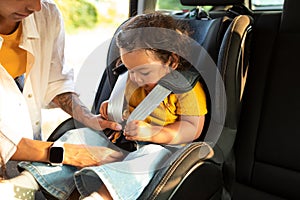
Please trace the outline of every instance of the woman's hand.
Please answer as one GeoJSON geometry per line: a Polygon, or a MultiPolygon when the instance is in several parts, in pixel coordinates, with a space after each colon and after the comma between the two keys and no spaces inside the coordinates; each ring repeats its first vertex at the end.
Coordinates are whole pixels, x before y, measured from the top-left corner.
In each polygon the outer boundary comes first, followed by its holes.
{"type": "Polygon", "coordinates": [[[97,166],[113,162],[122,160],[124,158],[124,154],[122,152],[111,149],[106,147],[90,146],[84,145],[64,144],[65,146],[65,157],[63,163],[64,164],[72,165],[81,168],[91,166],[97,166]]]}
{"type": "Polygon", "coordinates": [[[119,123],[107,120],[100,115],[95,115],[89,119],[86,123],[87,126],[95,130],[99,130],[101,131],[107,128],[113,130],[119,131],[122,130],[122,126],[119,123]]]}
{"type": "Polygon", "coordinates": [[[95,130],[103,130],[107,128],[118,131],[122,129],[121,125],[115,122],[109,121],[107,119],[107,104],[109,103],[105,103],[106,108],[101,109],[100,114],[102,111],[103,115],[96,115],[92,113],[91,112],[80,100],[77,94],[69,92],[65,93],[63,93],[56,96],[52,101],[53,104],[61,108],[75,119],[77,120],[86,126],[91,128],[95,130]],[[106,109],[105,113],[104,109],[106,109]]]}
{"type": "MultiPolygon", "coordinates": [[[[105,147],[95,146],[89,146],[82,144],[73,144],[65,143],[64,146],[65,151],[64,156],[63,164],[75,166],[81,168],[89,166],[96,166],[117,161],[122,160],[125,156],[122,152],[105,147]]],[[[48,163],[49,161],[49,148],[52,146],[53,142],[48,142],[30,139],[26,138],[22,138],[17,147],[16,151],[11,159],[21,161],[43,162],[48,163]]]]}
{"type": "Polygon", "coordinates": [[[104,101],[101,105],[99,110],[100,114],[101,115],[93,115],[86,123],[87,126],[93,129],[102,131],[103,130],[107,128],[113,130],[118,131],[122,130],[122,126],[119,123],[111,121],[108,120],[108,112],[107,114],[108,101],[104,101]]]}

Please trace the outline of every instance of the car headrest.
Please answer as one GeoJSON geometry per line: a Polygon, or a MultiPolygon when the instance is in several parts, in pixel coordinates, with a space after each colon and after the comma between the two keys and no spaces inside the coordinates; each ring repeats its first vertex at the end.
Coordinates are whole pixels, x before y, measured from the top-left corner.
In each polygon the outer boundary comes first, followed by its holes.
{"type": "Polygon", "coordinates": [[[180,0],[182,5],[189,6],[198,6],[209,5],[216,6],[233,5],[243,3],[244,3],[244,0],[180,0]]]}
{"type": "Polygon", "coordinates": [[[300,33],[300,25],[299,20],[300,14],[299,10],[300,2],[299,0],[285,0],[284,2],[282,18],[280,30],[281,32],[300,33]]]}

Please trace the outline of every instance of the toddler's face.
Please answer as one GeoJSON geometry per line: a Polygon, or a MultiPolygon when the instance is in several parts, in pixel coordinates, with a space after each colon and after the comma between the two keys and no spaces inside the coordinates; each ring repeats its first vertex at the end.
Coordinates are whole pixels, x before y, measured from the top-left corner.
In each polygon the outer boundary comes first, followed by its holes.
{"type": "Polygon", "coordinates": [[[122,48],[121,51],[121,59],[124,64],[128,70],[129,72],[129,76],[130,80],[137,84],[138,87],[143,87],[146,91],[150,92],[156,85],[159,80],[164,76],[170,72],[170,68],[163,63],[161,61],[154,57],[154,55],[150,54],[144,50],[136,50],[128,53],[122,54],[122,48]]]}

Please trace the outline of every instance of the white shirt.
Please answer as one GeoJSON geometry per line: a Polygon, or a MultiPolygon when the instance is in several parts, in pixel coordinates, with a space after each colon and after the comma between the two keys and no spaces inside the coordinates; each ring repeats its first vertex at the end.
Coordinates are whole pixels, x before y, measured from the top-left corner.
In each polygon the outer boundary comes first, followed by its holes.
{"type": "MultiPolygon", "coordinates": [[[[42,0],[42,10],[34,13],[22,21],[23,30],[19,47],[24,48],[27,52],[26,78],[23,93],[21,93],[14,80],[0,63],[0,154],[5,164],[16,151],[16,146],[23,137],[30,138],[41,138],[41,109],[46,107],[56,95],[66,92],[74,92],[73,71],[64,67],[64,45],[65,41],[62,17],[55,4],[52,3],[47,0],[42,0]]],[[[0,49],[4,39],[0,36],[0,49]]]]}

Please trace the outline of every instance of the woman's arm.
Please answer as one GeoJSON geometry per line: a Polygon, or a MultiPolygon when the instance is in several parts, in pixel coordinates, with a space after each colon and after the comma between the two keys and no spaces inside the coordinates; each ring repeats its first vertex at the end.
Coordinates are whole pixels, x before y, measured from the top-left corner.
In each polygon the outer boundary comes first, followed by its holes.
{"type": "Polygon", "coordinates": [[[124,134],[125,134],[126,139],[131,140],[150,142],[164,144],[179,144],[191,142],[195,139],[199,137],[203,128],[205,116],[181,116],[179,120],[172,124],[165,126],[154,126],[142,121],[135,120],[126,125],[124,134]]]}
{"type": "Polygon", "coordinates": [[[90,111],[80,100],[78,96],[74,93],[68,92],[69,93],[64,93],[56,96],[52,101],[55,105],[61,108],[75,119],[82,123],[88,127],[89,127],[96,130],[102,130],[107,128],[118,131],[122,129],[121,125],[115,122],[109,121],[104,119],[99,115],[95,115],[92,113],[90,111]]]}
{"type": "MultiPolygon", "coordinates": [[[[123,153],[104,147],[100,147],[90,146],[84,145],[70,144],[65,143],[64,146],[65,150],[63,164],[71,165],[82,168],[82,167],[99,165],[118,160],[123,157],[123,153]]],[[[49,162],[49,149],[53,143],[51,142],[47,142],[22,138],[18,145],[17,144],[17,149],[15,153],[11,159],[14,160],[30,161],[41,162],[45,162],[45,163],[49,162]]]]}
{"type": "Polygon", "coordinates": [[[17,149],[11,159],[14,160],[34,161],[47,162],[48,162],[48,150],[52,144],[52,142],[46,142],[35,140],[28,139],[23,137],[17,146],[17,149]]]}

